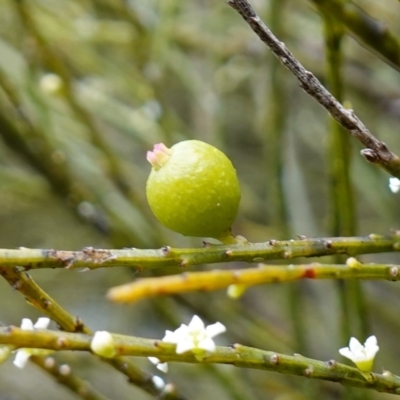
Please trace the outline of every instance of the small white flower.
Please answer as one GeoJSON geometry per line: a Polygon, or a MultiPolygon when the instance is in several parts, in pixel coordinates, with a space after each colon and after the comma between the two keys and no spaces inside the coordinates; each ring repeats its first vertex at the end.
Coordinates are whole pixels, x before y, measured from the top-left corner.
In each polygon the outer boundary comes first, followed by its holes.
{"type": "Polygon", "coordinates": [[[148,357],[149,361],[157,366],[156,367],[156,368],[165,373],[169,372],[168,371],[168,366],[167,362],[161,362],[158,358],[154,357],[148,357]]]}
{"type": "Polygon", "coordinates": [[[398,178],[392,177],[390,178],[389,179],[389,187],[392,192],[395,193],[399,192],[400,188],[400,180],[398,178]]]}
{"type": "MultiPolygon", "coordinates": [[[[28,348],[22,348],[17,351],[16,356],[14,360],[14,365],[21,369],[24,368],[28,360],[31,355],[47,355],[53,352],[53,350],[36,349],[28,348]]],[[[27,318],[23,318],[20,328],[23,330],[31,330],[31,331],[39,329],[47,329],[51,319],[45,317],[41,317],[34,325],[31,320],[27,318]]]]}
{"type": "Polygon", "coordinates": [[[377,344],[377,340],[375,336],[371,336],[365,342],[364,347],[356,338],[352,337],[350,340],[349,347],[339,349],[340,354],[354,362],[359,370],[365,372],[371,372],[373,364],[376,353],[379,351],[379,347],[377,344]]]}
{"type": "Polygon", "coordinates": [[[107,331],[96,331],[91,342],[91,350],[96,354],[102,357],[109,358],[113,358],[116,354],[116,349],[114,340],[112,335],[107,331]]]}
{"type": "Polygon", "coordinates": [[[174,331],[166,331],[165,337],[161,340],[164,342],[176,344],[176,353],[181,354],[191,350],[201,359],[205,352],[214,352],[216,347],[216,346],[212,338],[226,331],[225,326],[219,322],[205,327],[203,322],[196,314],[188,325],[182,324],[179,328],[174,331]]]}

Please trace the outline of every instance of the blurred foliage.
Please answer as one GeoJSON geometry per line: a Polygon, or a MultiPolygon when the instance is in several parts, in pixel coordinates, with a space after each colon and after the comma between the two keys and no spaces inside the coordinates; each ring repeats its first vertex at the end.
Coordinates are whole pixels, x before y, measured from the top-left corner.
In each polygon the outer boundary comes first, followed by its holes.
{"type": "MultiPolygon", "coordinates": [[[[331,167],[338,159],[330,139],[332,127],[324,110],[299,88],[296,80],[278,63],[240,17],[222,1],[123,0],[0,0],[0,239],[2,248],[24,247],[78,249],[87,246],[110,248],[176,246],[202,246],[199,239],[186,238],[162,228],[151,214],[145,198],[145,181],[150,169],[144,153],[161,140],[168,146],[188,138],[203,140],[223,149],[236,166],[242,188],[242,203],[234,231],[253,241],[288,238],[296,234],[318,237],[344,233],[333,231],[337,224],[331,167]]],[[[300,352],[315,359],[339,359],[337,349],[348,344],[343,341],[343,307],[336,282],[303,282],[294,286],[279,284],[253,288],[238,301],[229,300],[223,292],[193,294],[142,302],[129,307],[107,303],[104,294],[109,287],[133,279],[133,273],[124,268],[89,272],[38,270],[32,274],[39,284],[72,313],[80,316],[90,328],[161,339],[165,329],[173,329],[196,313],[209,322],[221,321],[228,329],[224,344],[236,342],[279,352],[300,352]]],[[[267,372],[240,370],[225,366],[171,365],[168,378],[192,399],[304,399],[315,398],[384,399],[390,396],[349,389],[327,382],[314,382],[267,372]]],[[[400,110],[400,79],[399,72],[361,42],[350,37],[343,28],[342,46],[337,50],[342,58],[342,100],[348,102],[374,134],[400,154],[399,128],[400,110]]],[[[327,22],[318,5],[330,1],[254,0],[253,5],[271,28],[305,66],[327,85],[333,84],[326,70],[324,32],[327,22]]],[[[346,150],[350,183],[354,196],[355,234],[385,233],[399,225],[398,197],[387,190],[388,175],[359,157],[360,145],[350,138],[346,150]]],[[[376,334],[381,347],[375,366],[399,373],[397,338],[400,330],[396,304],[400,301],[400,291],[393,282],[362,282],[364,306],[362,319],[359,307],[347,303],[347,331],[361,340],[361,320],[368,334],[376,334]]],[[[40,391],[40,399],[71,399],[75,397],[32,366],[17,372],[10,361],[0,368],[0,399],[37,399],[40,391]]],[[[56,358],[71,365],[81,376],[112,399],[149,398],[146,394],[124,382],[124,377],[86,354],[60,354],[56,358]]],[[[20,318],[40,315],[4,282],[0,282],[2,323],[19,325],[20,318]]],[[[357,5],[388,26],[394,36],[400,35],[400,6],[394,0],[357,0],[357,5]]],[[[373,255],[362,260],[400,263],[398,255],[373,255]]],[[[138,364],[149,371],[155,369],[146,360],[138,359],[138,364]]],[[[334,14],[330,26],[342,27],[334,14]]],[[[176,268],[156,274],[177,273],[176,268]]],[[[360,290],[350,285],[346,291],[360,290]]]]}

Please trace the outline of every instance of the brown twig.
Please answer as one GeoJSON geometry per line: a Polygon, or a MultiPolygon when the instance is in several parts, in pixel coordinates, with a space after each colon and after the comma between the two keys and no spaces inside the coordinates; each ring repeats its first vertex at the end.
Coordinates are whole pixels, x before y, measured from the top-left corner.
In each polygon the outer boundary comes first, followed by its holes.
{"type": "Polygon", "coordinates": [[[227,3],[239,13],[252,29],[269,48],[285,67],[289,69],[298,79],[302,88],[328,111],[334,119],[346,129],[364,145],[368,147],[360,152],[367,160],[380,166],[392,175],[400,178],[400,158],[389,150],[385,144],[374,137],[367,128],[351,109],[346,109],[321,83],[311,72],[306,70],[287,48],[284,43],[280,42],[268,28],[254,10],[247,0],[231,0],[227,3]]]}

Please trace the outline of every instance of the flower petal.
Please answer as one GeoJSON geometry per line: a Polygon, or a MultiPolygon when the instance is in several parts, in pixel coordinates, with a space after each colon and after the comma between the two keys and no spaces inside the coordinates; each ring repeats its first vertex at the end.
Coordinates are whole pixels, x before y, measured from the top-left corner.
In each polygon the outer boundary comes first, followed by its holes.
{"type": "Polygon", "coordinates": [[[350,351],[349,347],[347,347],[339,349],[339,353],[343,356],[353,361],[354,357],[353,353],[350,351]]]}
{"type": "Polygon", "coordinates": [[[16,366],[19,368],[23,369],[28,361],[29,357],[30,359],[31,354],[26,351],[27,350],[22,349],[18,351],[17,352],[17,353],[13,363],[16,366]]]}
{"type": "Polygon", "coordinates": [[[365,341],[365,347],[377,346],[377,339],[375,335],[371,336],[365,341]]]}
{"type": "Polygon", "coordinates": [[[205,329],[204,322],[196,315],[194,315],[188,326],[190,330],[201,331],[205,329]]]}
{"type": "Polygon", "coordinates": [[[175,343],[175,336],[174,332],[167,330],[166,330],[165,334],[162,340],[163,342],[170,343],[175,343]]]}
{"type": "MultiPolygon", "coordinates": [[[[166,331],[166,333],[162,341],[166,343],[177,344],[182,337],[187,336],[182,334],[178,333],[169,331],[166,331]]],[[[179,327],[177,330],[177,332],[179,328],[180,329],[179,327]]]]}
{"type": "Polygon", "coordinates": [[[206,332],[207,336],[211,338],[216,336],[226,331],[226,327],[221,323],[219,322],[217,322],[213,324],[206,327],[206,332]]]}
{"type": "Polygon", "coordinates": [[[23,330],[34,330],[34,328],[33,324],[31,320],[27,318],[23,318],[21,324],[20,328],[23,330]]]}
{"type": "Polygon", "coordinates": [[[160,360],[158,358],[154,357],[148,357],[149,361],[153,364],[156,365],[160,363],[160,360]]]}
{"type": "Polygon", "coordinates": [[[352,337],[351,337],[350,341],[349,346],[350,351],[354,354],[361,352],[364,348],[364,347],[356,338],[352,337]]]}
{"type": "Polygon", "coordinates": [[[389,178],[389,187],[392,192],[395,193],[399,192],[400,188],[400,180],[397,178],[391,177],[393,178],[389,178]]]}
{"type": "Polygon", "coordinates": [[[156,366],[156,368],[165,373],[169,372],[168,371],[168,363],[166,362],[162,362],[164,363],[158,363],[156,366]]]}
{"type": "Polygon", "coordinates": [[[365,348],[367,355],[368,358],[372,358],[373,359],[378,351],[379,351],[379,347],[377,344],[377,340],[376,336],[373,335],[368,338],[365,343],[365,348]]]}
{"type": "Polygon", "coordinates": [[[34,328],[37,329],[47,329],[50,323],[50,319],[46,317],[40,317],[37,322],[34,324],[34,328]]]}
{"type": "Polygon", "coordinates": [[[161,362],[158,358],[154,357],[148,357],[149,361],[157,366],[155,367],[165,373],[168,371],[168,366],[167,362],[161,362]]]}
{"type": "Polygon", "coordinates": [[[158,390],[163,390],[166,385],[164,381],[161,377],[155,375],[152,377],[152,381],[154,385],[158,390]]]}
{"type": "Polygon", "coordinates": [[[214,352],[216,348],[216,346],[214,342],[211,338],[206,338],[202,340],[201,340],[197,346],[197,348],[203,349],[204,350],[208,352],[214,352]]]}
{"type": "Polygon", "coordinates": [[[176,353],[179,354],[185,353],[185,352],[193,349],[196,347],[193,341],[186,339],[187,340],[182,340],[177,343],[176,349],[176,353]]]}
{"type": "Polygon", "coordinates": [[[183,324],[173,332],[173,334],[175,338],[175,340],[179,340],[179,338],[188,337],[186,336],[190,335],[190,330],[189,326],[183,324]]]}

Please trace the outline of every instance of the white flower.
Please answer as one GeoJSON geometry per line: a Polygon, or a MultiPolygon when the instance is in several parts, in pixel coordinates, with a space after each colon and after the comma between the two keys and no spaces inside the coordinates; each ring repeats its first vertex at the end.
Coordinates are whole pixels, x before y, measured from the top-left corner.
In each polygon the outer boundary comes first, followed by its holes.
{"type": "MultiPolygon", "coordinates": [[[[14,360],[14,365],[21,369],[24,368],[28,360],[31,355],[45,355],[49,354],[53,352],[53,350],[48,350],[27,348],[23,348],[18,350],[16,356],[14,360]]],[[[41,317],[34,325],[31,320],[27,318],[23,318],[20,328],[23,330],[31,330],[31,331],[39,329],[47,329],[51,319],[45,317],[41,317]]]]}
{"type": "Polygon", "coordinates": [[[389,187],[392,192],[395,193],[399,192],[400,188],[400,180],[398,178],[392,177],[390,178],[389,179],[389,187]]]}
{"type": "Polygon", "coordinates": [[[216,346],[212,338],[226,331],[225,326],[219,322],[205,327],[203,322],[196,314],[188,325],[182,324],[179,328],[174,331],[166,331],[165,337],[161,340],[164,342],[176,344],[176,353],[181,354],[191,350],[198,356],[197,358],[201,359],[205,352],[215,352],[216,346]]]}
{"type": "Polygon", "coordinates": [[[107,331],[96,331],[91,342],[91,350],[96,354],[102,357],[109,358],[113,358],[116,354],[116,349],[114,340],[112,335],[107,331]]]}
{"type": "Polygon", "coordinates": [[[359,370],[365,372],[370,372],[372,368],[375,356],[379,349],[377,344],[377,340],[375,336],[371,336],[365,341],[364,347],[356,338],[352,337],[350,340],[349,347],[339,349],[339,353],[345,357],[348,358],[354,362],[359,370]]]}

